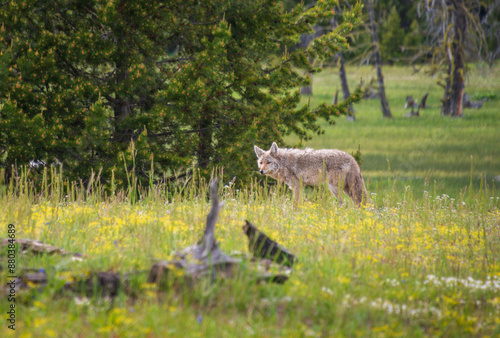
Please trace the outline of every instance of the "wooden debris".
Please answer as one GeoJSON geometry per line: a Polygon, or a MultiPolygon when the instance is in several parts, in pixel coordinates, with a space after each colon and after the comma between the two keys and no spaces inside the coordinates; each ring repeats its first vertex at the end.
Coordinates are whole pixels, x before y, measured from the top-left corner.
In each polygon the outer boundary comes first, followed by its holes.
{"type": "Polygon", "coordinates": [[[254,266],[258,272],[256,274],[255,282],[270,282],[275,283],[282,284],[287,281],[292,272],[292,267],[286,265],[278,264],[272,260],[269,259],[256,257],[254,256],[252,260],[255,263],[254,266]]]}
{"type": "Polygon", "coordinates": [[[416,117],[420,116],[419,112],[420,110],[420,106],[416,100],[415,101],[411,95],[410,95],[406,97],[406,103],[404,108],[407,109],[407,108],[411,108],[411,111],[405,115],[405,117],[418,116],[416,117]],[[414,109],[417,108],[417,110],[415,113],[414,109]]]}
{"type": "Polygon", "coordinates": [[[465,108],[469,108],[478,109],[482,107],[483,102],[482,100],[476,101],[469,101],[468,98],[467,94],[464,91],[463,98],[463,107],[465,108]]]}
{"type": "Polygon", "coordinates": [[[430,93],[426,93],[422,98],[422,99],[419,105],[418,101],[413,99],[413,96],[410,95],[406,97],[406,103],[404,108],[406,109],[411,107],[411,111],[404,116],[406,117],[410,117],[415,116],[419,117],[420,115],[420,108],[425,109],[426,107],[426,101],[429,94],[430,93]],[[416,111],[414,110],[416,107],[416,111]]]}
{"type": "Polygon", "coordinates": [[[282,247],[276,242],[272,240],[266,235],[256,228],[253,224],[246,220],[246,224],[242,227],[249,240],[249,249],[255,257],[269,259],[275,262],[288,266],[292,266],[295,260],[295,256],[282,247]]]}
{"type": "Polygon", "coordinates": [[[207,218],[206,226],[203,237],[196,244],[176,253],[176,256],[180,258],[185,265],[188,261],[195,260],[200,261],[200,263],[207,265],[215,265],[223,263],[237,263],[239,261],[223,253],[219,248],[215,238],[215,226],[221,210],[223,203],[219,203],[217,195],[217,186],[218,181],[214,180],[210,187],[210,192],[212,203],[211,210],[207,218]]]}
{"type": "Polygon", "coordinates": [[[12,286],[15,290],[16,294],[25,289],[34,288],[41,289],[46,286],[48,282],[46,273],[44,269],[23,269],[20,275],[13,277],[8,277],[6,285],[0,289],[1,295],[8,295],[12,286]]]}
{"type": "Polygon", "coordinates": [[[257,280],[258,282],[273,283],[279,284],[283,284],[288,280],[289,276],[284,274],[275,274],[269,273],[271,274],[264,274],[258,277],[257,280]]]}
{"type": "Polygon", "coordinates": [[[425,109],[426,107],[426,101],[428,97],[429,93],[428,92],[422,97],[420,105],[420,108],[425,109]]]}
{"type": "MultiPolygon", "coordinates": [[[[53,245],[43,243],[37,240],[27,239],[16,239],[15,242],[16,245],[19,245],[19,251],[24,253],[45,254],[58,254],[63,256],[70,255],[77,257],[81,257],[81,254],[77,253],[71,253],[57,247],[53,245]]],[[[2,249],[9,244],[9,239],[2,238],[2,249]]]]}
{"type": "Polygon", "coordinates": [[[219,249],[215,236],[215,226],[222,207],[224,203],[219,203],[217,195],[217,185],[218,181],[214,180],[210,187],[210,192],[212,203],[211,210],[207,218],[206,226],[203,237],[194,245],[186,248],[174,254],[178,260],[172,262],[164,261],[159,262],[153,265],[149,275],[148,282],[154,283],[164,284],[164,278],[168,278],[168,270],[173,267],[177,269],[182,269],[186,279],[195,281],[202,276],[209,274],[211,278],[232,276],[237,268],[240,260],[227,255],[219,249]]]}
{"type": "Polygon", "coordinates": [[[67,282],[64,287],[65,290],[79,293],[83,293],[89,296],[97,294],[101,295],[101,296],[114,298],[122,288],[126,292],[128,289],[128,277],[117,272],[109,271],[92,272],[90,275],[82,278],[75,278],[75,280],[71,282],[67,282]]]}
{"type": "MultiPolygon", "coordinates": [[[[242,260],[228,255],[219,250],[215,237],[215,225],[223,203],[218,203],[217,192],[217,180],[211,184],[210,192],[212,203],[211,210],[207,218],[207,222],[203,237],[196,244],[176,253],[177,260],[169,262],[165,261],[158,262],[152,268],[149,275],[148,282],[158,284],[160,288],[165,288],[168,284],[167,279],[172,270],[181,269],[184,280],[189,286],[202,276],[209,274],[209,278],[226,278],[234,276],[242,260]]],[[[247,221],[243,228],[249,240],[249,248],[255,257],[259,258],[259,262],[254,262],[258,272],[255,280],[279,283],[283,283],[288,279],[295,257],[256,228],[256,227],[247,221]],[[279,264],[285,266],[274,270],[279,270],[279,273],[273,273],[272,264],[279,264]]]]}
{"type": "MultiPolygon", "coordinates": [[[[115,297],[121,289],[127,292],[128,290],[128,277],[117,272],[107,271],[97,271],[84,276],[74,276],[68,281],[64,281],[63,290],[79,293],[83,293],[89,296],[97,294],[108,297],[115,297]]],[[[18,277],[14,278],[14,284],[17,292],[34,288],[41,291],[48,283],[48,278],[44,269],[23,269],[18,277]]],[[[9,291],[4,289],[4,293],[9,291]]]]}

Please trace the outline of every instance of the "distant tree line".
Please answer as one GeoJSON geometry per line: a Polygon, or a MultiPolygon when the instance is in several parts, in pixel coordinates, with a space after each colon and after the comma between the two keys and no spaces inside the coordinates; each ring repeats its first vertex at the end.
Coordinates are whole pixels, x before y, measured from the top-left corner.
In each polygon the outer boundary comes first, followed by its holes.
{"type": "MultiPolygon", "coordinates": [[[[462,6],[466,9],[469,28],[465,36],[465,51],[469,61],[484,61],[492,65],[500,56],[500,2],[495,0],[466,0],[462,1],[448,0],[433,1],[427,0],[373,0],[374,16],[382,61],[387,64],[427,63],[431,62],[436,49],[445,38],[447,25],[446,19],[451,19],[450,15],[462,6]]],[[[352,61],[363,63],[371,63],[371,54],[367,52],[372,40],[370,34],[367,1],[363,1],[364,5],[363,16],[363,23],[349,34],[350,50],[343,55],[347,62],[352,61]]],[[[354,5],[356,0],[339,0],[337,7],[339,12],[354,5]]],[[[286,6],[290,8],[301,1],[295,0],[285,0],[286,6]]],[[[305,4],[315,4],[315,0],[306,0],[305,4]]],[[[323,25],[329,24],[323,20],[323,25]]]]}
{"type": "MultiPolygon", "coordinates": [[[[350,49],[338,54],[340,78],[343,90],[347,85],[345,78],[344,62],[358,64],[371,64],[376,67],[378,96],[381,102],[381,109],[384,117],[392,117],[385,93],[382,69],[382,64],[410,64],[417,70],[424,64],[431,75],[439,74],[438,84],[443,87],[443,93],[441,113],[446,116],[459,117],[463,115],[465,83],[469,62],[485,62],[491,67],[500,55],[500,2],[493,0],[480,1],[476,0],[420,0],[416,1],[404,0],[366,0],[363,13],[363,24],[352,31],[349,36],[350,49]]],[[[350,8],[357,2],[350,0],[339,0],[337,7],[339,13],[350,8]]],[[[325,30],[325,26],[332,26],[336,25],[322,20],[320,30],[325,30]]],[[[286,0],[287,6],[292,7],[298,1],[286,0]]],[[[316,1],[308,0],[307,5],[315,4],[316,1]]]]}
{"type": "Polygon", "coordinates": [[[430,65],[430,73],[439,75],[440,79],[437,83],[443,87],[443,93],[441,111],[442,115],[456,117],[461,117],[463,113],[465,86],[465,80],[468,69],[468,64],[472,62],[485,62],[492,66],[499,56],[500,50],[500,35],[499,31],[500,13],[500,2],[496,1],[462,0],[448,0],[436,1],[426,0],[412,1],[378,0],[374,12],[378,14],[378,22],[377,33],[380,42],[378,46],[385,63],[399,63],[415,65],[423,64],[430,65]]]}

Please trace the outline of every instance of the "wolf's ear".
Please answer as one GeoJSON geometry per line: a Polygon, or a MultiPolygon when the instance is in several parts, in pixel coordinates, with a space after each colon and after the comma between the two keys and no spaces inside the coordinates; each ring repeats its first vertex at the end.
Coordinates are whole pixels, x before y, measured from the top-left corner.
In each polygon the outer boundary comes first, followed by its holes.
{"type": "Polygon", "coordinates": [[[263,155],[265,151],[260,148],[259,147],[255,145],[254,148],[254,150],[258,158],[259,158],[263,155]]]}
{"type": "Polygon", "coordinates": [[[270,151],[270,155],[272,156],[276,155],[276,154],[278,151],[278,147],[276,143],[274,142],[273,141],[270,151]]]}

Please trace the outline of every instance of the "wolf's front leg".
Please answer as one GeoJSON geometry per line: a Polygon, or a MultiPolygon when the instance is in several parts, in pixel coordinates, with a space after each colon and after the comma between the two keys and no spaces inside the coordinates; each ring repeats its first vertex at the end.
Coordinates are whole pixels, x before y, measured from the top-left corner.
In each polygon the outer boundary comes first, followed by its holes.
{"type": "Polygon", "coordinates": [[[294,179],[287,183],[290,188],[291,189],[292,189],[294,197],[293,206],[294,208],[298,207],[300,199],[300,195],[301,191],[300,181],[298,179],[294,179]]]}

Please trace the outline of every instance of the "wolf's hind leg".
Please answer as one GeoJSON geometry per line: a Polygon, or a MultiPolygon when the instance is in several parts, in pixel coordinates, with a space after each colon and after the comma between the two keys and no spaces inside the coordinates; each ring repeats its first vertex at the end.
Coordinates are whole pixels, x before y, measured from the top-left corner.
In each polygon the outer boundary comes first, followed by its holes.
{"type": "MultiPolygon", "coordinates": [[[[363,193],[366,192],[363,181],[362,176],[359,174],[355,174],[348,176],[348,179],[346,180],[344,190],[357,205],[361,204],[363,200],[363,193]]],[[[365,198],[366,200],[366,196],[365,194],[365,198]]]]}
{"type": "Polygon", "coordinates": [[[343,204],[343,202],[341,194],[338,193],[338,185],[333,183],[328,183],[329,190],[331,191],[339,202],[339,206],[342,206],[343,204]]]}
{"type": "Polygon", "coordinates": [[[354,190],[352,186],[346,183],[345,187],[344,188],[344,192],[358,205],[359,205],[361,201],[360,200],[357,196],[355,191],[354,190]]]}

